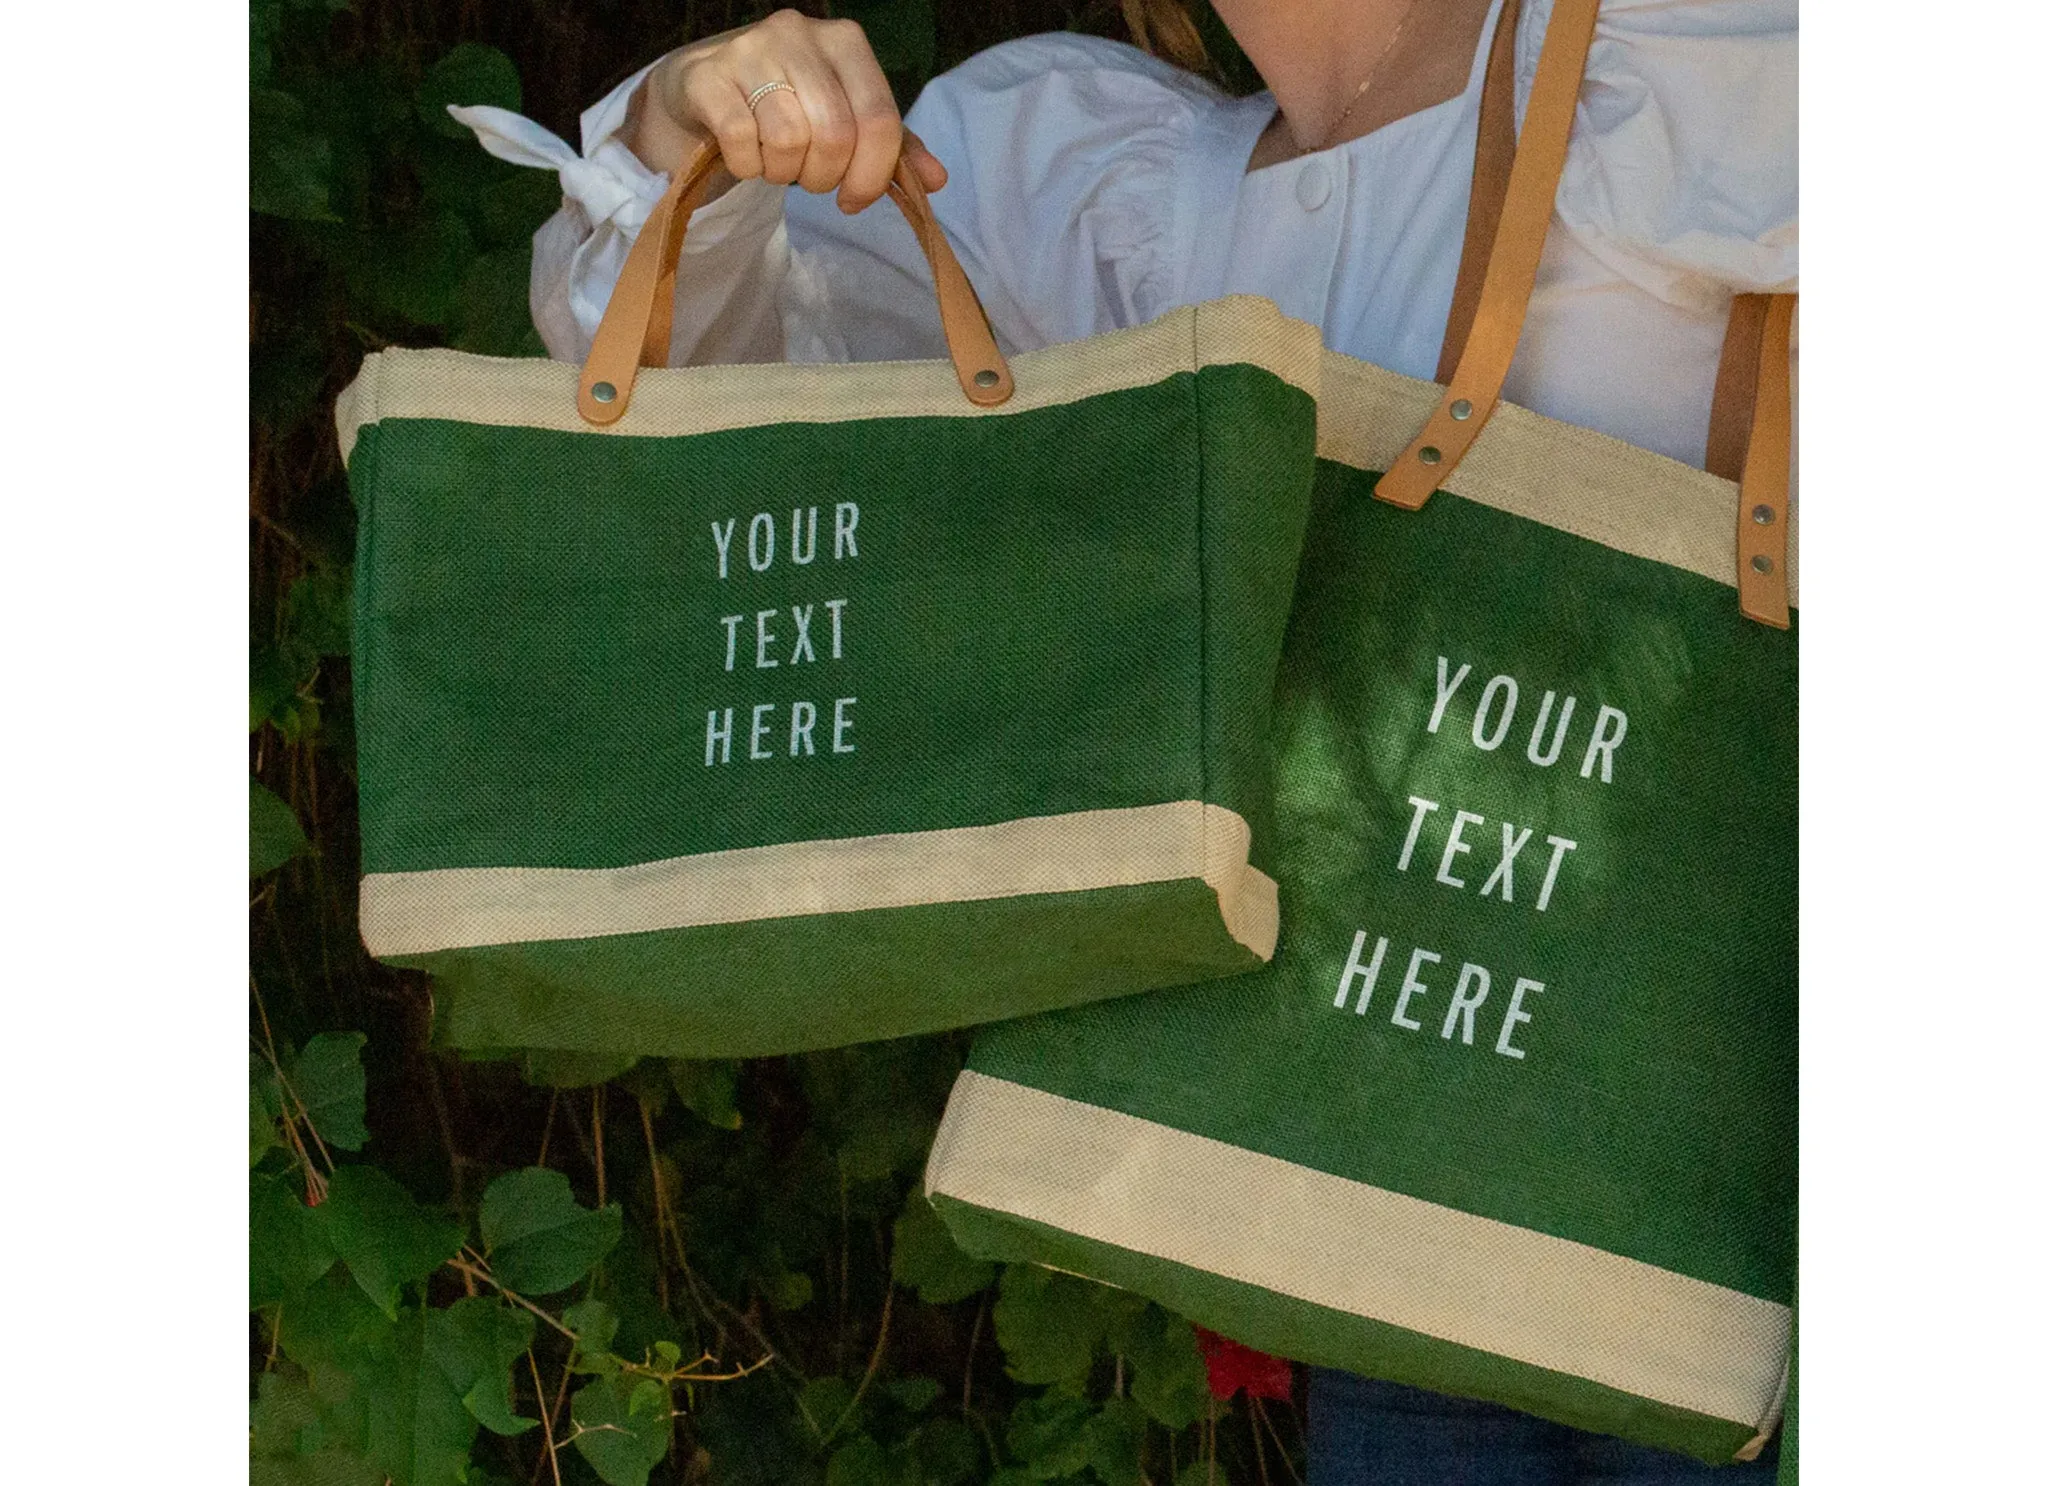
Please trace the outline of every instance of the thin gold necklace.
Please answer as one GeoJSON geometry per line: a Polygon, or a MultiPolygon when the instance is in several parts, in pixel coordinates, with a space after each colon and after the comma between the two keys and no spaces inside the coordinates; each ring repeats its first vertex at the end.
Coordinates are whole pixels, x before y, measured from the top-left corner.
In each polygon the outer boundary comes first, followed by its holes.
{"type": "Polygon", "coordinates": [[[1417,0],[1408,0],[1395,27],[1350,99],[1319,142],[1311,148],[1302,150],[1302,154],[1315,153],[1330,148],[1336,141],[1345,124],[1376,82],[1379,71],[1392,53],[1417,5],[1417,0]]]}

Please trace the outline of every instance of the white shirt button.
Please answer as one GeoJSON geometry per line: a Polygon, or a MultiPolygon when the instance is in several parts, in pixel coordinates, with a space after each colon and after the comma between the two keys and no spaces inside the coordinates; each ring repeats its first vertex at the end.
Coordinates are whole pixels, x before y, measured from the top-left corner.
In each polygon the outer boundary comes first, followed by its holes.
{"type": "Polygon", "coordinates": [[[1296,185],[1297,199],[1303,210],[1310,212],[1318,210],[1329,198],[1332,186],[1331,176],[1327,167],[1322,162],[1310,162],[1297,174],[1296,185]]]}

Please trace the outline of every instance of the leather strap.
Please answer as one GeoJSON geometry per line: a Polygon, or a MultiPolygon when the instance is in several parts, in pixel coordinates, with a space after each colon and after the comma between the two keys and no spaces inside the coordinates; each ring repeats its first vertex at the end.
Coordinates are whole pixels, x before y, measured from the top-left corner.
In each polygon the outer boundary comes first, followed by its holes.
{"type": "Polygon", "coordinates": [[[1514,117],[1514,47],[1522,0],[1506,0],[1498,17],[1482,89],[1473,172],[1461,259],[1435,378],[1440,384],[1451,381],[1474,320],[1489,256],[1499,222],[1516,153],[1514,117]]]}
{"type": "Polygon", "coordinates": [[[1741,479],[1750,436],[1750,424],[1754,412],[1765,315],[1770,295],[1738,294],[1733,297],[1718,368],[1703,467],[1709,473],[1735,482],[1741,479]]]}
{"type": "MultiPolygon", "coordinates": [[[[1738,296],[1738,308],[1731,311],[1731,333],[1738,317],[1756,313],[1739,301],[1763,301],[1753,366],[1753,393],[1741,474],[1737,532],[1738,594],[1741,611],[1747,618],[1782,629],[1790,626],[1787,574],[1791,413],[1790,360],[1791,326],[1797,295],[1787,294],[1738,296]]],[[[1731,357],[1724,348],[1722,382],[1728,381],[1731,357]]]]}
{"type": "MultiPolygon", "coordinates": [[[[1484,83],[1464,244],[1437,373],[1447,390],[1427,424],[1376,485],[1376,497],[1411,510],[1420,508],[1465,455],[1494,411],[1518,343],[1553,207],[1599,0],[1558,0],[1549,23],[1519,147],[1513,127],[1513,46],[1520,0],[1507,0],[1498,19],[1484,83]]],[[[1704,468],[1741,485],[1737,538],[1739,607],[1745,617],[1784,629],[1790,624],[1787,572],[1790,459],[1790,327],[1797,295],[1734,295],[1717,376],[1704,468]]]]}
{"type": "MultiPolygon", "coordinates": [[[[652,209],[624,265],[579,380],[577,409],[592,425],[607,426],[621,419],[628,407],[639,367],[667,365],[677,269],[689,218],[702,203],[720,158],[715,141],[702,146],[652,209]]],[[[888,194],[906,217],[932,270],[942,328],[960,385],[969,400],[979,406],[1000,405],[1015,392],[1011,372],[994,339],[985,311],[932,213],[925,193],[906,160],[900,159],[888,194]]]]}
{"type": "Polygon", "coordinates": [[[1445,394],[1420,433],[1378,481],[1376,496],[1407,509],[1419,509],[1469,450],[1493,412],[1520,337],[1562,171],[1599,0],[1555,0],[1473,320],[1445,394]]]}

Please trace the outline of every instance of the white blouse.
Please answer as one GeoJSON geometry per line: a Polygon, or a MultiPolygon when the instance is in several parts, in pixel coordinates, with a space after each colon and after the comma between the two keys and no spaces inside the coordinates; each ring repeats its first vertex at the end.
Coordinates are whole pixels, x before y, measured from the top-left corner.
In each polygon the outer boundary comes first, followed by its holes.
{"type": "MultiPolygon", "coordinates": [[[[1460,255],[1484,66],[1502,0],[1496,0],[1462,94],[1353,141],[1248,173],[1244,166],[1277,107],[1270,93],[1235,100],[1202,80],[1121,43],[1064,33],[1000,44],[930,83],[906,118],[951,174],[932,202],[1007,351],[1017,352],[1141,323],[1173,308],[1232,292],[1258,293],[1319,328],[1332,348],[1416,377],[1433,376],[1460,255]]],[[[1504,395],[1523,405],[1699,465],[1730,294],[1796,290],[1796,0],[1608,0],[1602,8],[1529,320],[1504,395]]],[[[745,181],[691,220],[677,294],[674,363],[922,359],[944,355],[927,269],[908,226],[886,202],[848,218],[832,197],[745,181]]],[[[584,113],[582,156],[526,118],[488,107],[451,109],[495,155],[560,172],[564,206],[535,236],[532,313],[552,356],[583,359],[630,245],[668,177],[648,170],[618,137],[642,72],[584,113]]],[[[1518,125],[1532,84],[1551,0],[1526,0],[1514,50],[1518,125]]]]}

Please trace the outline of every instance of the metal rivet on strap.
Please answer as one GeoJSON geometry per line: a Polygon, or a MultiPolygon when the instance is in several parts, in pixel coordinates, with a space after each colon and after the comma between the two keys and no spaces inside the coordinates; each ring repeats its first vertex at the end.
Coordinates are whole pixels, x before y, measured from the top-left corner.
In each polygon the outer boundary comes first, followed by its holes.
{"type": "Polygon", "coordinates": [[[1452,402],[1449,407],[1450,416],[1457,421],[1465,421],[1471,417],[1473,409],[1470,401],[1463,399],[1459,399],[1452,402]]]}
{"type": "Polygon", "coordinates": [[[1776,514],[1773,508],[1766,504],[1759,504],[1752,509],[1752,520],[1759,525],[1770,525],[1775,520],[1776,514]]]}
{"type": "Polygon", "coordinates": [[[997,386],[1000,380],[999,374],[994,369],[984,369],[975,373],[972,380],[976,386],[985,389],[997,386]]]}
{"type": "Polygon", "coordinates": [[[616,389],[613,384],[607,381],[600,381],[593,384],[591,394],[593,400],[601,404],[608,404],[614,401],[617,395],[616,389]]]}
{"type": "Polygon", "coordinates": [[[1756,572],[1763,575],[1768,575],[1773,571],[1774,565],[1770,557],[1763,554],[1755,554],[1750,561],[1750,566],[1756,572]]]}
{"type": "Polygon", "coordinates": [[[1442,456],[1441,452],[1436,446],[1423,446],[1417,454],[1421,464],[1433,466],[1441,462],[1442,456]]]}

